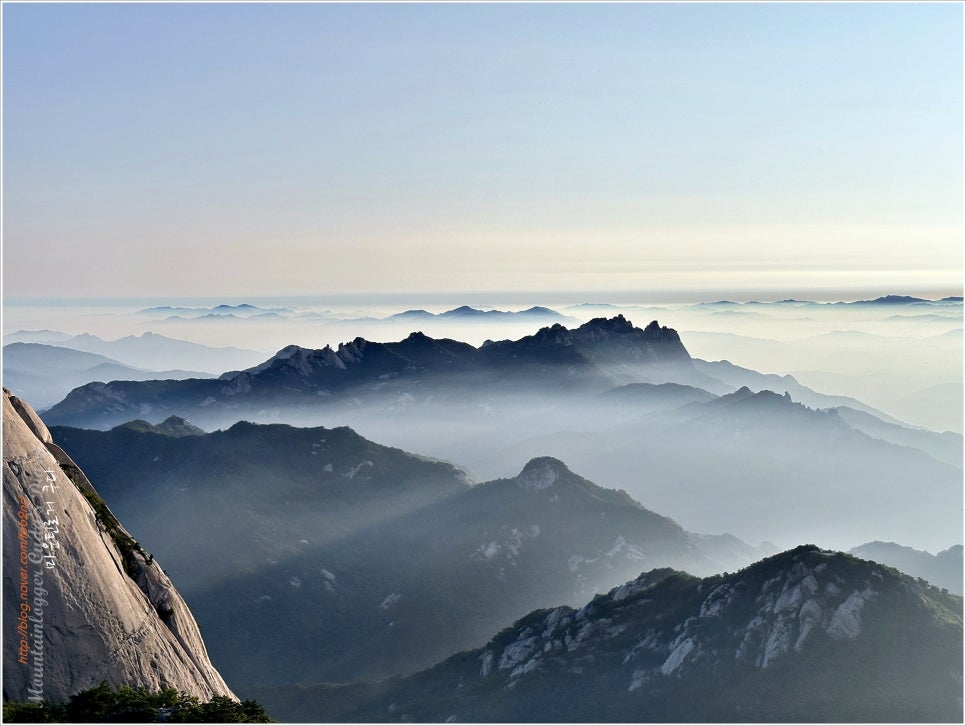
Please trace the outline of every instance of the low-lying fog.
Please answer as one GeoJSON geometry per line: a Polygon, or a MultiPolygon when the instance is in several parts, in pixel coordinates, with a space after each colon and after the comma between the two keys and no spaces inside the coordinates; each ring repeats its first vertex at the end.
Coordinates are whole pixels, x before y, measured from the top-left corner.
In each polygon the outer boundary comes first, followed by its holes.
{"type": "Polygon", "coordinates": [[[691,356],[709,361],[724,360],[762,372],[793,375],[803,384],[822,392],[854,397],[902,421],[938,431],[963,431],[963,302],[863,304],[721,302],[621,305],[595,301],[552,301],[533,311],[532,306],[469,298],[420,304],[419,300],[383,302],[369,306],[342,303],[314,304],[304,300],[202,301],[105,301],[98,304],[6,303],[3,344],[18,341],[69,347],[100,353],[128,365],[160,371],[178,369],[223,373],[213,365],[197,367],[198,361],[176,354],[136,356],[137,345],[100,349],[90,341],[72,341],[67,338],[85,333],[109,340],[150,332],[207,346],[243,348],[227,360],[242,369],[292,343],[313,349],[361,338],[384,342],[401,340],[416,329],[435,338],[451,338],[477,345],[488,339],[518,339],[556,321],[570,328],[595,317],[622,314],[641,328],[653,319],[678,331],[691,356]],[[465,305],[481,311],[499,310],[513,315],[458,313],[440,315],[465,305]],[[25,335],[18,331],[53,331],[25,335]]]}
{"type": "MultiPolygon", "coordinates": [[[[622,314],[642,329],[653,319],[676,329],[694,359],[732,362],[659,367],[620,364],[591,391],[559,379],[537,380],[539,367],[477,379],[454,373],[452,380],[401,376],[343,391],[316,390],[328,398],[301,395],[298,379],[211,406],[216,399],[117,399],[130,405],[108,421],[74,419],[69,425],[109,428],[134,417],[158,423],[170,414],[184,416],[206,430],[227,429],[239,419],[299,426],[349,426],[371,441],[452,462],[479,482],[516,475],[531,457],[553,456],[600,486],[624,490],[645,506],[700,534],[731,533],[754,545],[768,539],[781,549],[808,541],[843,550],[878,539],[936,552],[960,541],[962,529],[962,436],[904,429],[889,418],[939,431],[962,431],[962,302],[893,300],[876,304],[728,303],[641,305],[558,303],[540,307],[456,301],[446,304],[398,304],[368,308],[257,300],[253,302],[104,305],[100,307],[8,306],[4,343],[35,342],[55,347],[33,351],[56,359],[46,371],[51,386],[57,382],[57,363],[71,357],[71,346],[130,365],[160,370],[204,370],[210,374],[253,366],[289,344],[317,348],[361,337],[378,342],[402,341],[413,331],[480,344],[487,339],[518,339],[556,322],[572,329],[590,319],[622,314]],[[746,371],[794,376],[811,391],[789,380],[746,371]],[[741,386],[776,393],[754,397],[741,386]]],[[[4,379],[36,383],[41,368],[13,370],[14,352],[23,367],[31,350],[10,349],[4,379]]]]}

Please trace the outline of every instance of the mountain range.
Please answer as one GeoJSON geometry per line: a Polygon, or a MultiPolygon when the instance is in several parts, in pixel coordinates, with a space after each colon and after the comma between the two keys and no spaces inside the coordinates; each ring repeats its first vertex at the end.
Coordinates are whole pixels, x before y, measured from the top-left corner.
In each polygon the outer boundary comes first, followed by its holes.
{"type": "MultiPolygon", "coordinates": [[[[480,346],[413,333],[395,344],[364,340],[316,350],[289,345],[264,362],[214,378],[81,385],[45,414],[49,432],[33,413],[18,414],[74,485],[95,494],[87,500],[118,552],[119,571],[148,572],[174,590],[154,559],[165,562],[204,632],[207,651],[233,688],[258,695],[276,718],[318,721],[704,721],[955,720],[962,717],[962,604],[960,579],[962,498],[962,437],[909,427],[856,400],[816,393],[793,378],[692,358],[675,331],[654,322],[642,329],[619,315],[569,329],[557,323],[517,340],[487,341],[480,346]],[[907,572],[809,545],[773,554],[804,540],[837,547],[867,541],[852,551],[907,572]],[[941,552],[936,557],[883,539],[941,552]]],[[[75,567],[74,587],[88,575],[75,567]]]]}
{"type": "Polygon", "coordinates": [[[386,320],[397,320],[412,321],[442,319],[457,319],[468,322],[502,320],[533,320],[541,322],[575,322],[575,320],[549,308],[538,306],[519,311],[508,311],[493,309],[479,309],[464,305],[439,313],[432,313],[422,309],[413,309],[390,315],[386,320]]]}
{"type": "Polygon", "coordinates": [[[874,541],[863,544],[850,550],[851,554],[885,564],[912,576],[926,580],[937,587],[947,589],[954,594],[963,596],[964,571],[963,545],[959,544],[934,554],[891,542],[874,541]]]}
{"type": "MultiPolygon", "coordinates": [[[[852,426],[835,410],[814,410],[776,393],[745,388],[724,396],[689,403],[672,410],[638,413],[637,401],[606,419],[607,425],[594,430],[580,426],[518,438],[488,455],[498,459],[522,459],[538,452],[567,459],[568,464],[604,485],[624,487],[640,501],[699,532],[722,527],[747,540],[769,539],[785,545],[806,536],[846,549],[855,543],[882,537],[941,550],[962,539],[962,439],[947,442],[943,435],[916,432],[937,448],[943,461],[901,439],[902,428],[890,442],[891,431],[862,431],[863,425],[852,426]]],[[[464,459],[471,467],[477,460],[469,454],[464,459]]]]}
{"type": "Polygon", "coordinates": [[[198,435],[186,422],[173,420],[159,427],[136,421],[105,432],[57,427],[51,431],[97,481],[117,512],[140,531],[145,546],[166,562],[196,613],[215,661],[232,682],[247,684],[380,677],[428,666],[460,648],[472,647],[533,608],[552,602],[575,604],[630,578],[646,567],[671,566],[703,574],[736,568],[775,549],[751,547],[732,537],[695,535],[641,505],[623,492],[603,488],[575,475],[558,459],[533,458],[516,477],[474,485],[455,467],[375,444],[348,430],[239,423],[224,431],[198,435]],[[221,553],[202,570],[195,566],[199,550],[221,553]],[[275,623],[269,630],[258,626],[268,618],[275,623]]]}
{"type": "Polygon", "coordinates": [[[165,361],[177,361],[179,366],[209,374],[217,374],[234,367],[253,364],[262,358],[262,354],[255,351],[232,347],[217,348],[177,339],[151,332],[127,336],[113,340],[106,340],[90,334],[71,335],[55,331],[44,330],[40,331],[18,331],[4,336],[4,347],[5,357],[10,343],[39,343],[104,356],[119,364],[133,368],[156,371],[167,367],[165,361]]]}
{"type": "Polygon", "coordinates": [[[650,570],[579,607],[557,607],[531,612],[478,648],[458,653],[428,670],[383,681],[264,689],[259,695],[276,713],[294,721],[575,722],[962,722],[962,600],[879,564],[806,545],[765,559],[738,572],[700,579],[671,569],[650,570]]]}
{"type": "Polygon", "coordinates": [[[515,341],[487,341],[479,348],[450,339],[434,339],[416,331],[397,343],[377,343],[358,338],[334,348],[308,349],[293,345],[285,347],[268,360],[245,370],[223,373],[217,381],[117,382],[80,387],[45,413],[52,423],[105,429],[149,412],[158,420],[172,414],[188,417],[207,428],[229,425],[245,416],[259,421],[281,406],[291,416],[364,400],[367,405],[407,404],[417,400],[466,400],[469,387],[473,398],[509,396],[515,398],[521,391],[551,393],[562,399],[630,383],[675,383],[703,388],[715,394],[729,393],[744,385],[790,391],[808,405],[848,405],[884,418],[888,417],[850,398],[820,395],[800,385],[790,376],[768,376],[721,361],[713,364],[691,358],[676,331],[653,322],[641,330],[620,315],[612,318],[598,318],[571,330],[558,323],[515,341]]]}
{"type": "MultiPolygon", "coordinates": [[[[210,434],[174,414],[158,423],[135,419],[107,431],[51,427],[68,471],[89,473],[121,518],[144,536],[136,550],[149,567],[158,555],[177,579],[206,635],[207,647],[229,681],[259,696],[274,715],[293,720],[383,721],[704,720],[801,720],[810,713],[822,720],[876,719],[886,713],[914,720],[947,717],[963,707],[951,695],[963,676],[949,665],[962,642],[962,601],[920,579],[812,547],[803,547],[726,575],[775,549],[752,547],[729,535],[694,535],[620,491],[596,486],[553,457],[533,457],[516,476],[478,484],[451,465],[372,443],[350,429],[240,423],[210,434]],[[201,570],[196,567],[198,551],[220,553],[201,570]],[[907,658],[931,663],[910,674],[907,658]]],[[[567,347],[584,346],[588,373],[576,400],[593,402],[608,424],[567,438],[555,420],[549,441],[519,441],[522,446],[564,443],[569,461],[597,451],[597,458],[637,467],[636,481],[667,476],[667,465],[703,468],[712,483],[714,465],[747,480],[738,459],[805,466],[795,453],[822,450],[820,468],[800,472],[800,481],[780,471],[786,493],[802,495],[791,521],[809,523],[807,501],[827,502],[821,467],[853,485],[868,460],[899,471],[910,454],[923,471],[946,465],[919,449],[892,444],[851,427],[834,409],[814,410],[776,393],[743,388],[721,395],[680,383],[625,382],[634,370],[674,369],[690,356],[660,356],[605,333],[573,336],[567,347]],[[699,458],[682,446],[701,441],[699,458]]],[[[950,455],[933,439],[848,408],[857,425],[950,455]]],[[[880,492],[846,492],[885,522],[901,508],[891,481],[879,479],[880,492]]],[[[556,373],[556,340],[527,340],[531,364],[556,373]]],[[[939,511],[919,511],[934,524],[950,501],[940,479],[931,496],[939,511]]],[[[775,503],[741,497],[752,517],[775,516],[775,503]]],[[[490,369],[520,359],[508,340],[488,363],[490,369]]],[[[728,499],[715,500],[706,487],[703,506],[728,519],[728,499]]],[[[857,507],[839,506],[855,526],[857,507]]],[[[377,364],[360,378],[371,382],[377,364]]],[[[530,421],[547,411],[529,410],[530,421]]]]}
{"type": "Polygon", "coordinates": [[[341,397],[409,395],[425,391],[435,396],[452,396],[468,384],[502,395],[522,385],[550,391],[564,383],[572,390],[599,389],[612,384],[635,365],[651,368],[690,366],[690,357],[674,331],[653,323],[642,331],[620,316],[610,320],[600,319],[571,330],[557,324],[516,341],[487,342],[478,348],[452,339],[436,340],[417,332],[396,343],[375,343],[359,338],[338,347],[312,350],[290,345],[262,364],[242,371],[225,373],[216,381],[195,380],[174,382],[92,384],[75,390],[45,414],[52,423],[93,427],[112,426],[139,415],[144,407],[163,417],[173,414],[186,416],[207,427],[237,421],[240,413],[257,413],[267,403],[305,409],[317,408],[341,397]]]}
{"type": "Polygon", "coordinates": [[[3,347],[3,376],[4,384],[42,409],[57,403],[74,388],[93,381],[130,380],[162,380],[194,378],[212,378],[211,374],[195,371],[171,370],[151,370],[136,368],[99,354],[85,352],[71,348],[38,343],[18,343],[9,343],[3,347]]]}
{"type": "Polygon", "coordinates": [[[723,300],[707,303],[697,303],[694,307],[738,306],[742,305],[757,306],[778,305],[832,307],[847,306],[904,306],[908,305],[923,306],[929,305],[944,306],[961,306],[963,302],[963,296],[948,296],[936,300],[905,295],[888,294],[869,300],[823,302],[807,300],[788,299],[774,302],[752,301],[741,303],[728,300],[723,300]]]}
{"type": "Polygon", "coordinates": [[[78,388],[44,414],[50,424],[104,428],[137,418],[156,422],[176,414],[204,428],[228,427],[240,419],[311,426],[349,425],[370,439],[461,464],[475,480],[506,477],[526,461],[546,454],[557,457],[603,486],[627,490],[636,500],[675,519],[689,530],[712,533],[725,530],[751,542],[768,539],[791,547],[804,536],[845,549],[865,540],[887,539],[926,549],[944,549],[961,539],[962,436],[910,428],[855,400],[813,392],[789,376],[766,375],[725,362],[692,359],[675,331],[653,322],[642,330],[618,316],[596,319],[572,330],[557,324],[515,341],[486,342],[480,348],[449,339],[436,340],[417,332],[396,343],[373,343],[360,338],[336,348],[311,350],[291,345],[257,366],[209,380],[94,383],[78,388]],[[924,507],[923,518],[907,517],[911,506],[924,507]],[[917,481],[927,496],[908,484],[917,481]]]}

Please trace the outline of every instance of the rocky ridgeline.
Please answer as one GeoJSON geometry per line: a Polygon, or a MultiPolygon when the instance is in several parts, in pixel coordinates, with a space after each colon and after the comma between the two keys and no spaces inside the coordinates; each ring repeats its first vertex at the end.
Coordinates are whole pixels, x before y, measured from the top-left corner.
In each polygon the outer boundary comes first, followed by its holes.
{"type": "Polygon", "coordinates": [[[266,405],[308,407],[329,406],[341,398],[367,393],[394,393],[424,390],[429,395],[439,395],[442,387],[471,383],[474,388],[495,392],[516,384],[558,391],[562,381],[569,387],[579,384],[600,391],[618,382],[636,382],[641,369],[654,373],[661,370],[690,371],[692,360],[676,332],[653,321],[642,330],[620,315],[610,319],[597,318],[571,330],[558,323],[518,340],[488,341],[478,348],[460,341],[430,338],[418,331],[394,343],[372,342],[360,337],[334,348],[309,349],[290,344],[264,362],[246,370],[225,372],[217,379],[137,382],[131,381],[93,382],[72,390],[67,397],[44,414],[51,425],[78,425],[95,428],[107,428],[143,416],[146,411],[158,419],[174,414],[187,417],[211,429],[256,413],[266,405]]]}
{"type": "Polygon", "coordinates": [[[576,609],[568,607],[534,611],[491,639],[485,647],[456,655],[429,670],[364,691],[317,688],[299,691],[297,704],[283,692],[266,695],[266,701],[277,701],[277,713],[293,719],[324,713],[336,720],[445,721],[775,722],[956,721],[962,718],[962,599],[879,564],[805,545],[766,559],[736,573],[700,579],[674,569],[654,569],[576,609]]]}
{"type": "Polygon", "coordinates": [[[650,571],[578,611],[559,607],[548,614],[538,628],[529,626],[518,632],[515,640],[497,650],[487,649],[481,656],[481,678],[489,675],[491,663],[498,663],[509,688],[519,676],[565,661],[594,660],[596,650],[633,627],[640,635],[622,655],[627,674],[627,690],[634,691],[654,677],[671,675],[682,669],[717,665],[713,662],[723,655],[728,661],[763,669],[790,652],[800,652],[810,637],[822,632],[836,640],[853,640],[861,634],[863,605],[877,596],[876,582],[882,582],[881,570],[871,569],[871,577],[858,586],[825,561],[808,561],[800,559],[760,584],[752,578],[726,578],[711,587],[674,570],[650,571]],[[669,578],[677,578],[684,584],[693,579],[693,600],[698,609],[668,629],[646,595],[669,578]],[[723,641],[721,623],[727,623],[732,643],[723,641]]]}

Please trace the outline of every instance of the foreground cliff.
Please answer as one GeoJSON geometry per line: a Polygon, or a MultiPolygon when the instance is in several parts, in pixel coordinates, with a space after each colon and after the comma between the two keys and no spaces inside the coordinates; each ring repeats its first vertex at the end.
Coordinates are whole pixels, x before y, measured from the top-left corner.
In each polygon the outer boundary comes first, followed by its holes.
{"type": "Polygon", "coordinates": [[[129,684],[153,690],[169,687],[204,700],[217,696],[235,697],[211,663],[190,610],[159,565],[117,521],[74,462],[52,442],[48,430],[30,406],[3,389],[3,698],[16,701],[61,700],[105,681],[113,685],[129,684]]]}

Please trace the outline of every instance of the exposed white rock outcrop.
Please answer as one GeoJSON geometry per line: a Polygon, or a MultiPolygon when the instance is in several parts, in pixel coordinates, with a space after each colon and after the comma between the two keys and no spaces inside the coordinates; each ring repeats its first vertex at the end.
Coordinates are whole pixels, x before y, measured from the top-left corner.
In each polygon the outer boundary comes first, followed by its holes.
{"type": "Polygon", "coordinates": [[[519,487],[527,491],[534,492],[543,490],[552,487],[559,477],[561,468],[565,468],[561,463],[548,457],[530,460],[516,480],[519,487]]]}
{"type": "Polygon", "coordinates": [[[168,686],[208,701],[214,694],[235,697],[209,660],[201,635],[188,607],[156,561],[138,549],[120,548],[114,539],[134,542],[122,527],[106,523],[81,492],[80,487],[96,495],[79,468],[51,440],[49,432],[30,406],[4,390],[3,401],[3,589],[4,595],[3,698],[20,701],[44,698],[59,701],[100,683],[139,685],[153,690],[168,686]]]}
{"type": "Polygon", "coordinates": [[[686,638],[679,642],[662,665],[660,666],[659,671],[664,675],[669,675],[679,668],[691,652],[695,647],[695,642],[690,638],[686,638]]]}
{"type": "Polygon", "coordinates": [[[868,587],[861,592],[855,590],[844,602],[840,604],[831,617],[827,630],[830,635],[839,639],[854,639],[860,634],[862,629],[861,616],[862,609],[866,602],[874,596],[874,592],[868,587]]]}

